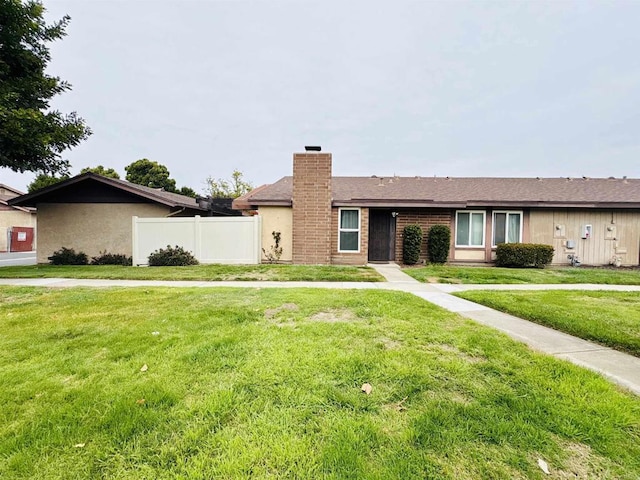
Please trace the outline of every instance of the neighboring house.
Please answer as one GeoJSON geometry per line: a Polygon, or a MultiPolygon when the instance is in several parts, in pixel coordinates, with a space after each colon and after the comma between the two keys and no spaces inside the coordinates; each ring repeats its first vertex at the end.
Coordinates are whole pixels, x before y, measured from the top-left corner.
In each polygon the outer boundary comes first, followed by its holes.
{"type": "Polygon", "coordinates": [[[203,205],[193,198],[98,175],[93,173],[86,173],[28,194],[9,200],[9,205],[22,208],[37,207],[38,214],[37,263],[46,263],[53,252],[63,247],[85,252],[89,257],[96,256],[102,251],[130,256],[132,252],[132,217],[158,217],[208,215],[208,205],[203,205]]]}
{"type": "Polygon", "coordinates": [[[426,259],[426,232],[431,225],[440,224],[451,226],[452,237],[449,262],[485,263],[495,260],[495,245],[504,242],[546,243],[555,247],[554,264],[569,264],[571,256],[578,256],[583,264],[594,265],[610,264],[635,265],[640,264],[640,179],[548,178],[465,178],[433,177],[332,177],[332,155],[317,150],[293,155],[293,175],[254,190],[234,202],[234,208],[257,210],[262,217],[264,247],[273,244],[272,231],[280,231],[284,250],[281,260],[301,264],[363,264],[373,261],[402,261],[402,229],[409,224],[421,224],[425,233],[421,257],[426,259]]]}
{"type": "Polygon", "coordinates": [[[35,208],[9,205],[10,200],[23,194],[23,192],[3,184],[0,184],[0,252],[5,252],[9,250],[13,232],[13,246],[12,250],[33,250],[33,236],[36,226],[36,212],[35,208]],[[23,247],[20,243],[24,241],[28,243],[23,247]]]}

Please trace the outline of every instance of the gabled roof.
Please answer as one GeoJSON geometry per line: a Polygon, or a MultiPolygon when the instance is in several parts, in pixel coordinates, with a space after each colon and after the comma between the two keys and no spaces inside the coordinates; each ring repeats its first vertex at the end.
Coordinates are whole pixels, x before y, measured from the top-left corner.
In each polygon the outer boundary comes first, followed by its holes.
{"type": "Polygon", "coordinates": [[[4,200],[6,201],[10,199],[18,196],[23,195],[23,194],[24,193],[19,190],[4,184],[0,183],[0,200],[4,200]]]}
{"type": "Polygon", "coordinates": [[[0,184],[0,206],[7,207],[2,209],[10,210],[13,209],[21,211],[28,213],[35,213],[35,209],[30,207],[25,207],[15,206],[9,205],[8,201],[23,194],[24,193],[19,190],[1,183],[0,184]]]}
{"type": "MultiPolygon", "coordinates": [[[[640,179],[592,178],[472,178],[426,177],[332,177],[332,206],[397,207],[448,207],[453,208],[476,207],[577,207],[640,208],[640,179]]],[[[287,176],[273,184],[257,189],[242,197],[239,201],[254,208],[261,206],[292,206],[293,177],[287,176]]]]}
{"type": "Polygon", "coordinates": [[[195,198],[131,183],[123,180],[106,177],[89,172],[71,178],[8,201],[9,205],[18,206],[35,206],[39,203],[46,203],[54,199],[63,192],[83,184],[103,185],[150,202],[161,204],[173,208],[186,208],[201,211],[208,210],[200,206],[195,198]]]}

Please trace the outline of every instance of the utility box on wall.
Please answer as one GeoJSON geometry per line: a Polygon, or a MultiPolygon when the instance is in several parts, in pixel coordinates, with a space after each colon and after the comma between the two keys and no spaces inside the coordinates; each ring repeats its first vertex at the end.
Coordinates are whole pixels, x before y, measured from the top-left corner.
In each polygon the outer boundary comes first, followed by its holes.
{"type": "Polygon", "coordinates": [[[581,238],[583,239],[587,239],[591,238],[592,234],[592,225],[588,224],[581,226],[581,238]]]}

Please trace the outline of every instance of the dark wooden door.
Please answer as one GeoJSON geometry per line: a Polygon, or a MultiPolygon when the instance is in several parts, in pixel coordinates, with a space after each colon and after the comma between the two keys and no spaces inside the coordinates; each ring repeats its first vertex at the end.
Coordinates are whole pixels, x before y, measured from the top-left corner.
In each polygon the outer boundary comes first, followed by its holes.
{"type": "Polygon", "coordinates": [[[395,220],[390,211],[384,210],[375,210],[371,209],[369,215],[369,238],[368,257],[369,261],[388,261],[394,259],[395,239],[395,220]]]}

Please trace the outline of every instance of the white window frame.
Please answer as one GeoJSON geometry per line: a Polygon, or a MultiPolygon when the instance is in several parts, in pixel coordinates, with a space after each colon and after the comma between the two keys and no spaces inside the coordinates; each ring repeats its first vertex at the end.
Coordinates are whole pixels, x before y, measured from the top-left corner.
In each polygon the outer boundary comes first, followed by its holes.
{"type": "MultiPolygon", "coordinates": [[[[455,239],[455,248],[484,248],[486,243],[486,211],[482,210],[456,210],[455,227],[454,237],[455,239]],[[457,243],[458,235],[458,216],[460,213],[481,214],[483,219],[482,225],[482,245],[461,245],[457,243]]],[[[469,242],[472,233],[469,227],[469,242]]]]}
{"type": "Polygon", "coordinates": [[[361,214],[361,208],[343,208],[338,208],[338,253],[360,253],[361,237],[361,223],[362,219],[361,214]],[[353,229],[341,228],[342,211],[358,211],[358,229],[353,229]],[[343,250],[341,246],[341,232],[357,232],[358,236],[357,245],[357,250],[343,250]]]}
{"type": "Polygon", "coordinates": [[[492,228],[491,235],[492,247],[497,247],[497,244],[494,244],[495,232],[495,224],[496,226],[495,217],[496,214],[507,214],[505,229],[505,243],[511,243],[508,242],[509,226],[508,218],[509,214],[520,214],[519,231],[519,241],[514,243],[522,243],[523,227],[523,217],[524,219],[523,211],[507,210],[497,210],[492,212],[492,228]]]}

